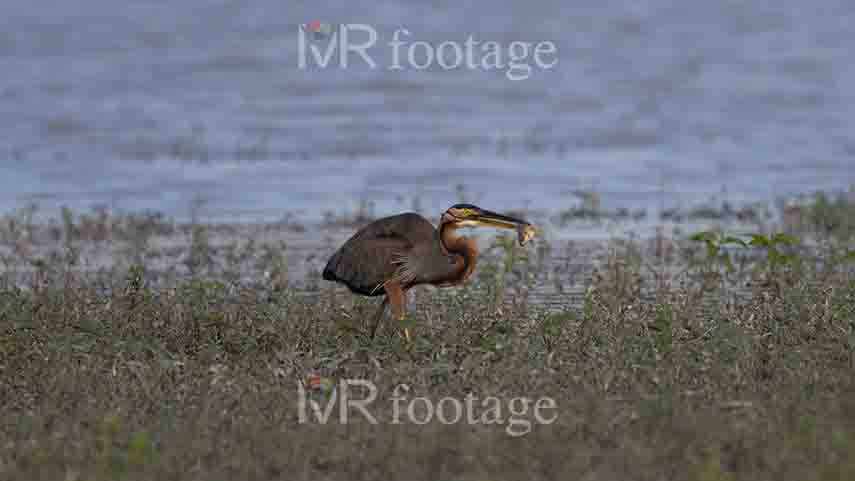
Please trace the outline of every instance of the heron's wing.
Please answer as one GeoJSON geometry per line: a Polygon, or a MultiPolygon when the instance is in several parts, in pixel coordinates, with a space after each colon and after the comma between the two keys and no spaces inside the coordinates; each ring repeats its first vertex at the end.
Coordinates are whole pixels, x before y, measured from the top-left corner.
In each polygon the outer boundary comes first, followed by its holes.
{"type": "Polygon", "coordinates": [[[362,228],[353,236],[332,256],[323,272],[323,279],[342,282],[355,292],[366,295],[376,295],[383,294],[382,284],[400,275],[399,266],[396,261],[401,255],[426,246],[434,245],[439,249],[439,239],[437,231],[430,222],[417,214],[408,213],[379,219],[362,228]]]}
{"type": "Polygon", "coordinates": [[[348,286],[352,291],[365,295],[380,295],[385,293],[382,287],[383,283],[395,277],[397,267],[393,261],[397,253],[405,251],[412,245],[404,239],[389,237],[378,238],[364,238],[348,241],[331,257],[323,272],[323,279],[340,282],[348,286]]]}
{"type": "Polygon", "coordinates": [[[405,239],[408,245],[393,249],[391,262],[395,265],[394,278],[400,280],[402,285],[410,285],[430,282],[448,275],[455,270],[454,258],[441,251],[439,233],[433,225],[423,217],[414,213],[407,213],[377,220],[362,230],[366,231],[361,238],[366,239],[370,237],[374,239],[405,239]]]}
{"type": "Polygon", "coordinates": [[[404,239],[412,245],[427,243],[439,243],[439,237],[438,230],[426,219],[417,213],[405,213],[376,220],[360,229],[348,242],[360,239],[387,238],[397,238],[404,239]]]}

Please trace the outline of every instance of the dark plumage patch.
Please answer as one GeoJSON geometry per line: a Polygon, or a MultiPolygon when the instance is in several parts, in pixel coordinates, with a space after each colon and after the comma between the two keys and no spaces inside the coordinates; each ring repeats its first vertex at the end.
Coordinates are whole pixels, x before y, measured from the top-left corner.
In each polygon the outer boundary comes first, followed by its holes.
{"type": "Polygon", "coordinates": [[[398,275],[400,266],[396,261],[408,253],[417,245],[439,246],[439,239],[437,231],[431,223],[416,213],[406,213],[377,220],[367,225],[354,234],[330,259],[323,271],[323,279],[341,283],[347,286],[352,292],[368,296],[376,296],[385,294],[382,284],[398,275]]]}

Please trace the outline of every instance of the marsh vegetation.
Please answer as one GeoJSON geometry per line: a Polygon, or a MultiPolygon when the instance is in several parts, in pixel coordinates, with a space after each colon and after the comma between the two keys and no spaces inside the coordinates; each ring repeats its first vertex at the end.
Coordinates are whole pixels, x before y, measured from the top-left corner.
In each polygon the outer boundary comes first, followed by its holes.
{"type": "MultiPolygon", "coordinates": [[[[850,220],[855,212],[851,204],[830,202],[812,211],[836,221],[808,217],[799,231],[750,235],[717,231],[644,239],[614,237],[589,250],[589,270],[575,270],[554,254],[563,248],[542,240],[523,250],[509,238],[494,238],[473,282],[461,288],[415,292],[411,343],[400,336],[400,327],[388,320],[374,341],[365,334],[376,304],[317,280],[315,272],[293,272],[293,256],[323,258],[334,243],[320,241],[315,251],[298,249],[264,227],[234,245],[214,241],[228,226],[178,224],[154,215],[114,217],[107,213],[63,213],[53,222],[36,221],[27,209],[3,220],[0,308],[0,477],[6,479],[116,480],[121,479],[430,479],[847,480],[855,478],[855,375],[855,258],[850,220]],[[379,410],[377,425],[352,416],[350,424],[299,423],[297,385],[312,375],[330,379],[366,379],[377,385],[379,405],[390,399],[396,386],[407,383],[412,397],[550,397],[557,401],[557,419],[514,438],[502,424],[388,423],[391,413],[379,410]],[[536,294],[547,283],[559,297],[572,290],[579,295],[564,304],[539,303],[536,294]],[[107,249],[121,261],[90,266],[86,253],[107,249]],[[583,291],[564,284],[568,269],[583,291]]],[[[307,232],[281,224],[276,232],[307,232]]]]}

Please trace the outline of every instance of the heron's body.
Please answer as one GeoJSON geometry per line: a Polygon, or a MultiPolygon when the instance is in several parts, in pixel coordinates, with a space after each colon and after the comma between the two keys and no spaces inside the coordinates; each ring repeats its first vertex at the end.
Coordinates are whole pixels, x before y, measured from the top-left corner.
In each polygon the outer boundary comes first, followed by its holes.
{"type": "Polygon", "coordinates": [[[426,219],[416,213],[405,213],[376,220],[359,230],[331,257],[323,273],[323,279],[344,283],[353,293],[369,296],[386,295],[382,287],[385,282],[397,278],[401,281],[401,288],[408,289],[418,284],[451,285],[465,281],[472,274],[478,253],[475,242],[465,237],[453,237],[454,229],[444,228],[445,240],[451,244],[445,249],[440,240],[440,232],[426,219]],[[408,271],[413,271],[408,277],[403,274],[408,271]]]}
{"type": "Polygon", "coordinates": [[[466,204],[459,204],[449,209],[443,216],[438,229],[422,216],[414,213],[406,213],[379,219],[367,225],[354,234],[329,260],[323,272],[323,279],[343,283],[354,293],[369,296],[385,295],[396,318],[403,319],[407,290],[417,285],[426,284],[443,287],[459,284],[467,280],[473,272],[478,258],[477,244],[472,238],[457,236],[457,228],[484,224],[507,228],[530,227],[529,223],[480,209],[466,204]]]}

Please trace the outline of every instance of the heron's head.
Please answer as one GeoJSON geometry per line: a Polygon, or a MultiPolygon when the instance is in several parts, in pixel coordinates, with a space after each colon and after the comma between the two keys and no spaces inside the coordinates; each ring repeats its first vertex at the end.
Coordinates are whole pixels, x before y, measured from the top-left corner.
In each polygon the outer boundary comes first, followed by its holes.
{"type": "Polygon", "coordinates": [[[524,220],[490,211],[471,204],[455,204],[442,215],[441,224],[451,224],[455,227],[468,227],[489,226],[498,228],[516,230],[518,233],[518,242],[523,245],[534,236],[535,232],[534,226],[524,220]]]}

